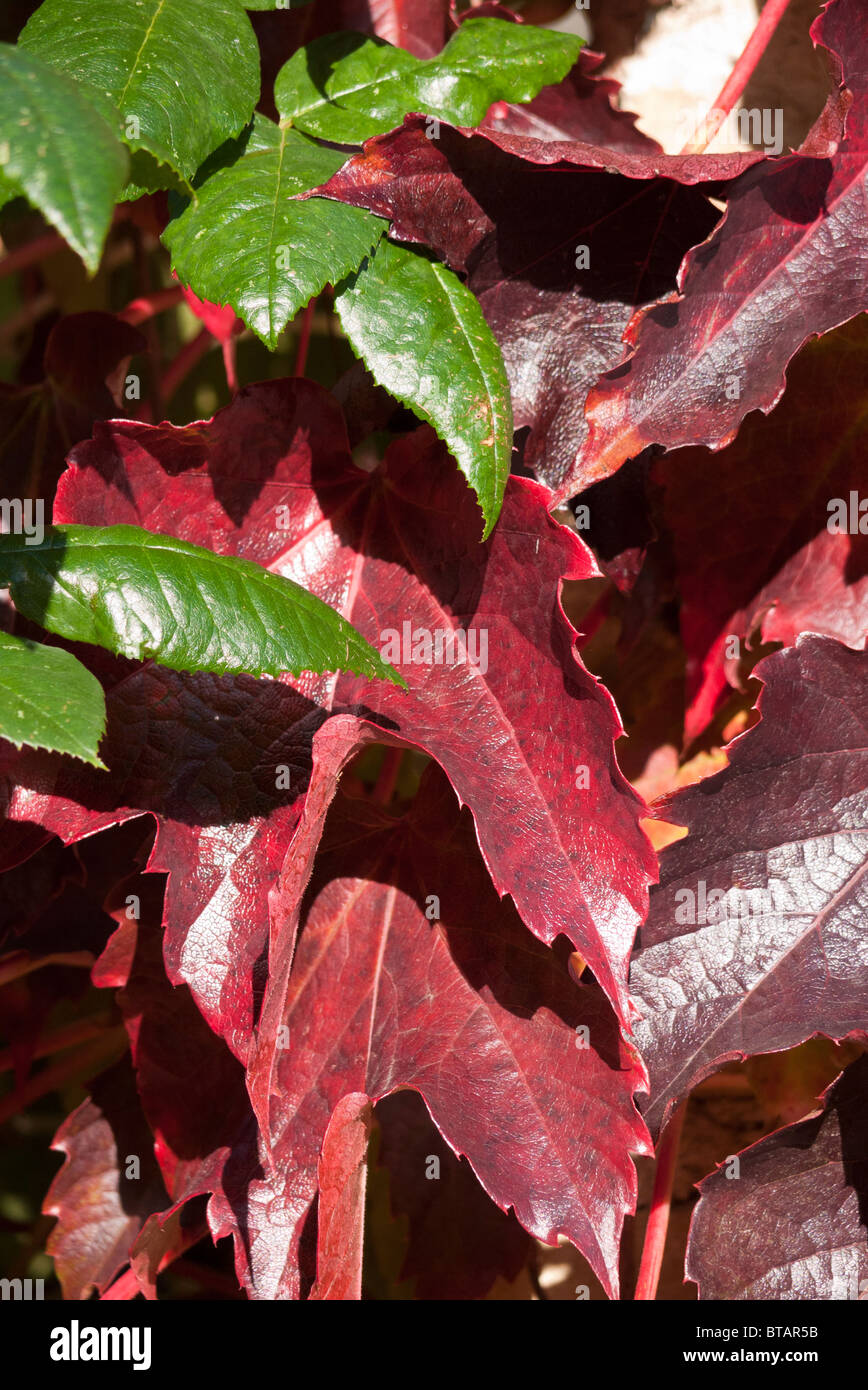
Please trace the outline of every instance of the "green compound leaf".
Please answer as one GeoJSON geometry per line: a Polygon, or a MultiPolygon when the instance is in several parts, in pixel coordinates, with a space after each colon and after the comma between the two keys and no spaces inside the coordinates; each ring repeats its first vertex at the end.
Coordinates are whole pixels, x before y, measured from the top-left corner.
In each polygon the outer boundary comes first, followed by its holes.
{"type": "Polygon", "coordinates": [[[384,238],[370,258],[336,293],[335,306],[352,347],[365,362],[377,382],[431,424],[450,449],[479,500],[485,521],[483,540],[489,535],[499,514],[511,459],[513,427],[509,389],[503,358],[476,299],[451,270],[423,252],[409,250],[384,238]]]}
{"type": "Polygon", "coordinates": [[[306,132],[340,143],[359,144],[375,135],[396,128],[408,112],[431,115],[460,126],[477,126],[494,101],[529,102],[545,86],[559,82],[576,62],[584,42],[579,38],[487,17],[465,21],[438,56],[424,61],[379,39],[352,33],[327,34],[296,52],[282,68],[275,83],[275,97],[280,113],[306,132]]]}
{"type": "Polygon", "coordinates": [[[105,729],[106,715],[105,699],[101,685],[86,667],[68,652],[2,633],[0,637],[0,736],[20,748],[23,744],[77,757],[97,767],[105,767],[98,755],[98,746],[105,729]]]}
{"type": "Polygon", "coordinates": [[[10,45],[0,44],[0,197],[5,201],[21,192],[67,240],[93,274],[97,269],[115,205],[126,178],[129,157],[109,120],[96,108],[78,85],[37,58],[10,45]]]}
{"type": "Polygon", "coordinates": [[[203,298],[218,304],[228,304],[272,350],[288,321],[328,283],[337,284],[369,253],[388,223],[361,209],[322,200],[293,201],[293,196],[326,181],[345,161],[347,155],[323,148],[299,132],[257,115],[245,149],[233,164],[210,175],[183,214],[170,223],[164,235],[178,278],[203,298]]]}
{"type": "Polygon", "coordinates": [[[18,535],[0,535],[0,586],[9,587],[19,612],[57,634],[72,640],[94,643],[131,659],[152,659],[175,670],[260,674],[345,671],[404,682],[336,611],[300,586],[249,561],[219,555],[198,546],[132,526],[98,527],[72,525],[46,528],[44,543],[35,547],[18,535]]]}
{"type": "Polygon", "coordinates": [[[45,0],[23,29],[19,44],[68,75],[108,97],[121,114],[125,140],[131,149],[146,151],[154,160],[134,174],[135,182],[146,187],[157,181],[157,164],[168,165],[188,182],[208,154],[227,138],[238,133],[249,120],[260,91],[258,46],[250,20],[237,0],[45,0]]]}

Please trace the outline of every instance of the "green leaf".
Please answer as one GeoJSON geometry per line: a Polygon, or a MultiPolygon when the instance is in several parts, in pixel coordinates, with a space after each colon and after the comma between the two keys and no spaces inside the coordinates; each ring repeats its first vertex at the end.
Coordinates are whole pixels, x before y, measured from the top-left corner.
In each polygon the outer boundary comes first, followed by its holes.
{"type": "Polygon", "coordinates": [[[559,82],[576,62],[583,44],[578,37],[488,17],[465,21],[438,56],[424,61],[377,38],[366,38],[355,32],[325,35],[296,52],[279,72],[275,85],[275,99],[281,113],[304,131],[339,143],[358,144],[373,136],[397,127],[408,112],[433,115],[456,125],[476,126],[494,101],[526,102],[532,99],[544,86],[559,82]]]}
{"type": "Polygon", "coordinates": [[[301,133],[257,115],[243,154],[231,165],[212,174],[197,191],[196,200],[168,226],[163,238],[171,253],[173,267],[181,281],[211,303],[230,304],[249,327],[273,350],[286,323],[328,283],[336,284],[361,262],[382,234],[387,222],[364,210],[323,200],[293,201],[293,195],[324,183],[345,161],[346,155],[321,147],[301,133]]]}
{"type": "Polygon", "coordinates": [[[106,96],[121,113],[125,140],[132,150],[143,150],[190,182],[198,166],[224,139],[239,132],[249,120],[260,91],[258,47],[250,20],[237,0],[45,0],[21,33],[19,43],[58,69],[106,96]]]}
{"type": "Polygon", "coordinates": [[[0,44],[0,165],[2,169],[4,195],[23,194],[67,240],[93,274],[97,269],[115,205],[127,174],[128,156],[111,124],[73,81],[57,72],[37,58],[8,44],[0,44]]]}
{"type": "Polygon", "coordinates": [[[20,748],[23,744],[74,756],[100,768],[105,767],[98,755],[98,746],[105,729],[106,717],[105,697],[99,681],[70,653],[0,632],[0,736],[20,748]]]}
{"type": "Polygon", "coordinates": [[[431,424],[450,449],[479,500],[485,520],[483,539],[489,534],[499,514],[511,460],[513,428],[509,389],[503,358],[476,299],[451,270],[424,252],[409,250],[384,238],[368,261],[337,291],[335,306],[352,347],[362,357],[377,382],[431,424]]]}
{"type": "Polygon", "coordinates": [[[358,674],[388,678],[401,685],[401,678],[340,615],[300,586],[249,561],[219,555],[189,543],[132,526],[109,527],[65,526],[47,528],[43,544],[34,547],[17,535],[0,534],[0,586],[9,587],[18,611],[55,633],[71,640],[95,643],[129,659],[152,659],[175,670],[226,673],[272,674],[348,670],[358,674]]]}

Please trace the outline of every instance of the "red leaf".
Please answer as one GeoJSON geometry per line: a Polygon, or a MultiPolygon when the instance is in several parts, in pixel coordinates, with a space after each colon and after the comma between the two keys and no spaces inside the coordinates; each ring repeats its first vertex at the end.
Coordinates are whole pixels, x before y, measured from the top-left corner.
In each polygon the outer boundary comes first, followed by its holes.
{"type": "Polygon", "coordinates": [[[209,1021],[246,1061],[253,1007],[252,973],[265,947],[267,891],[275,882],[309,784],[311,738],[332,711],[351,713],[344,743],[316,773],[328,780],[371,733],[421,746],[442,764],[459,795],[473,809],[482,850],[499,893],[510,892],[530,928],[546,942],[567,934],[626,1019],[626,962],[654,870],[654,858],[637,822],[642,806],[617,771],[612,744],[620,729],[613,703],[574,655],[575,634],[559,606],[561,580],[596,574],[590,554],[577,537],[548,518],[544,490],[522,479],[510,482],[500,525],[485,546],[476,544],[476,504],[453,463],[427,429],[394,444],[384,464],[371,476],[353,465],[335,404],[322,389],[303,381],[249,387],[209,425],[151,427],[129,423],[99,427],[94,442],[78,448],[58,494],[57,519],[93,524],[130,522],[254,559],[295,579],[335,604],[377,646],[396,633],[410,693],[392,693],[350,676],[307,677],[297,683],[179,676],[151,664],[118,681],[108,693],[108,734],[101,751],[111,774],[82,772],[36,754],[9,755],[8,773],[21,779],[9,802],[10,818],[35,820],[70,840],[149,809],[161,824],[149,868],[170,873],[166,904],[166,958],[172,981],[186,980],[209,1021]],[[477,664],[413,664],[404,642],[418,627],[428,632],[470,631],[477,664]],[[291,769],[289,789],[275,786],[279,768],[291,769]],[[534,671],[531,685],[514,677],[522,668],[534,671]],[[288,507],[289,530],[279,526],[288,507]]]}
{"type": "Polygon", "coordinates": [[[439,1130],[456,1153],[466,1155],[483,1186],[502,1209],[511,1204],[524,1227],[550,1243],[562,1231],[583,1251],[610,1293],[617,1287],[617,1250],[621,1219],[635,1201],[635,1176],[627,1151],[646,1152],[646,1139],[630,1096],[642,1082],[641,1066],[624,1049],[611,1011],[596,986],[574,986],[565,967],[524,929],[510,903],[499,901],[474,850],[472,822],[457,808],[443,776],[432,767],[407,818],[397,821],[371,803],[336,797],[321,843],[288,991],[276,1078],[267,1182],[252,1187],[247,1215],[253,1251],[268,1239],[268,1255],[249,1274],[257,1297],[291,1296],[299,1286],[293,1268],[306,1212],[316,1192],[316,1162],[333,1110],[345,1096],[360,1092],[376,1100],[405,1085],[420,1091],[439,1130]]]}
{"type": "Polygon", "coordinates": [[[658,803],[662,819],[689,826],[688,836],[662,853],[660,886],[654,893],[630,980],[644,1018],[635,1033],[651,1075],[651,1098],[645,1118],[657,1129],[680,1098],[725,1061],[792,1047],[820,1032],[834,1038],[866,1035],[865,1000],[868,972],[862,938],[868,879],[865,828],[868,805],[865,724],[868,713],[867,657],[826,638],[809,635],[760,663],[755,671],[766,682],[758,703],[762,721],[730,746],[727,769],[658,803]]]}
{"type": "Polygon", "coordinates": [[[338,1103],[328,1125],[318,1166],[318,1234],[317,1283],[309,1296],[312,1301],[361,1299],[364,1214],[367,1168],[367,1153],[372,1117],[372,1107],[366,1095],[348,1094],[338,1103]]]}
{"type": "Polygon", "coordinates": [[[562,82],[545,88],[526,104],[495,103],[482,124],[482,130],[498,134],[529,137],[541,142],[577,142],[648,155],[661,152],[660,145],[636,127],[637,116],[619,109],[618,99],[621,83],[595,74],[604,59],[602,55],[583,48],[577,62],[562,82]]]}
{"type": "Polygon", "coordinates": [[[94,1287],[100,1294],[129,1259],[129,1249],[147,1217],[167,1205],[167,1198],[153,1155],[151,1136],[143,1118],[129,1061],[126,1057],[94,1082],[91,1097],[83,1102],[60,1127],[52,1147],[65,1154],[65,1163],[53,1181],[43,1206],[43,1213],[59,1218],[45,1250],[53,1257],[65,1299],[86,1299],[94,1287]],[[135,1172],[130,1159],[139,1159],[139,1173],[135,1172]]]}
{"type": "Polygon", "coordinates": [[[0,382],[0,452],[6,496],[37,499],[50,498],[63,467],[64,458],[74,444],[91,434],[95,420],[116,414],[121,401],[122,373],[130,356],[144,350],[147,342],[139,331],[110,314],[89,312],[65,316],[54,325],[46,344],[44,358],[45,380],[37,384],[12,386],[0,382]]]}
{"type": "Polygon", "coordinates": [[[195,315],[216,339],[223,345],[243,330],[244,325],[242,320],[238,318],[230,305],[220,306],[199,298],[188,288],[183,288],[184,300],[195,315]]]}
{"type": "Polygon", "coordinates": [[[688,657],[688,743],[709,723],[728,680],[735,685],[738,660],[725,657],[729,638],[737,637],[742,648],[757,627],[762,641],[779,641],[791,645],[802,630],[825,634],[857,648],[864,646],[868,629],[868,537],[828,531],[830,499],[848,499],[864,478],[865,432],[865,382],[868,365],[868,319],[863,316],[804,348],[790,366],[785,397],[769,416],[754,412],[744,423],[735,441],[713,461],[705,450],[680,450],[657,463],[655,476],[664,486],[664,519],[673,536],[681,602],[681,627],[688,657]],[[825,401],[827,408],[818,412],[817,400],[825,401]]]}
{"type": "Polygon", "coordinates": [[[868,1252],[866,1248],[865,1214],[868,1195],[868,1057],[852,1063],[822,1097],[823,1107],[817,1114],[783,1128],[738,1154],[738,1181],[730,1176],[732,1159],[699,1184],[701,1197],[692,1218],[687,1256],[687,1277],[697,1282],[702,1300],[847,1300],[868,1298],[868,1252]]]}
{"type": "MultiPolygon", "coordinates": [[[[651,443],[671,448],[701,443],[717,450],[732,441],[744,415],[753,408],[768,412],[783,395],[787,362],[809,338],[841,324],[865,306],[868,257],[862,226],[868,168],[868,13],[859,0],[833,0],[813,26],[814,39],[842,58],[844,79],[855,100],[847,116],[846,137],[826,159],[796,154],[749,170],[730,193],[726,215],[710,239],[687,254],[679,274],[679,292],[635,315],[624,337],[631,351],[626,361],[606,373],[587,400],[591,433],[576,463],[579,474],[587,480],[607,476],[651,443]]],[[[827,148],[828,115],[823,114],[821,135],[809,136],[809,149],[827,148]]]]}

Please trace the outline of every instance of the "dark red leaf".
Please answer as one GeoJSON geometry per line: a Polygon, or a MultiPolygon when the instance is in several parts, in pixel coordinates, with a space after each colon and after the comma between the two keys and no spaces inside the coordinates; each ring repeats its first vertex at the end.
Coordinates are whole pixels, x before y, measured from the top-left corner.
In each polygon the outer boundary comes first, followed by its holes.
{"type": "Polygon", "coordinates": [[[868,809],[868,756],[864,731],[868,709],[868,656],[826,638],[809,635],[761,662],[755,670],[765,683],[759,702],[761,722],[730,745],[728,768],[658,804],[661,818],[688,826],[688,836],[662,853],[660,887],[655,890],[630,979],[643,1018],[635,1033],[651,1075],[651,1095],[645,1118],[658,1129],[677,1100],[726,1060],[793,1047],[818,1032],[837,1038],[868,1033],[865,1005],[868,969],[863,942],[868,883],[865,826],[868,809]]]}
{"type": "Polygon", "coordinates": [[[43,1204],[43,1213],[59,1218],[45,1249],[53,1258],[65,1299],[86,1299],[94,1287],[100,1294],[129,1259],[129,1249],[147,1217],[167,1206],[168,1200],[153,1154],[152,1138],[144,1120],[129,1059],[122,1059],[91,1086],[92,1097],[84,1101],[60,1127],[52,1147],[65,1154],[65,1163],[55,1178],[43,1204]]]}
{"type": "MultiPolygon", "coordinates": [[[[786,364],[808,339],[841,324],[865,306],[868,257],[863,229],[868,155],[868,12],[859,0],[833,0],[813,26],[814,39],[842,58],[844,79],[854,99],[846,119],[846,136],[825,159],[794,155],[750,169],[730,192],[726,215],[714,234],[688,254],[679,274],[679,292],[635,315],[624,338],[631,351],[626,362],[607,372],[587,401],[591,433],[577,461],[578,475],[588,480],[608,475],[651,443],[671,448],[699,443],[717,449],[731,442],[745,413],[756,408],[768,412],[784,393],[786,364]]],[[[809,149],[828,148],[828,113],[821,118],[822,130],[809,138],[809,149]]]]}
{"type": "Polygon", "coordinates": [[[847,1300],[868,1298],[868,1245],[866,1229],[868,1206],[868,1057],[852,1062],[823,1096],[823,1108],[814,1115],[777,1131],[732,1158],[699,1184],[701,1196],[692,1219],[687,1257],[687,1277],[697,1282],[702,1300],[847,1300]]]}
{"type": "Polygon", "coordinates": [[[688,659],[687,741],[698,735],[711,718],[728,681],[736,685],[739,662],[730,639],[737,638],[741,651],[756,628],[762,641],[793,643],[800,631],[811,631],[831,636],[853,647],[863,647],[868,633],[868,536],[828,531],[832,499],[843,499],[849,512],[851,494],[864,480],[866,379],[868,367],[868,319],[864,315],[806,347],[790,365],[785,397],[771,414],[753,413],[744,423],[735,441],[714,460],[704,449],[680,450],[656,464],[655,476],[664,486],[664,519],[673,536],[681,607],[681,627],[688,659]]]}
{"type": "Polygon", "coordinates": [[[112,315],[90,311],[61,318],[49,334],[44,357],[45,380],[37,385],[0,385],[0,461],[2,465],[4,496],[50,500],[70,447],[91,434],[95,420],[117,415],[122,402],[123,373],[127,359],[147,346],[142,333],[112,315]]]}
{"type": "Polygon", "coordinates": [[[525,930],[510,902],[498,900],[475,850],[472,822],[457,806],[442,774],[432,767],[408,816],[397,820],[376,805],[337,795],[320,846],[290,981],[274,1083],[268,1182],[252,1198],[247,1215],[252,1245],[268,1241],[268,1255],[250,1275],[257,1297],[287,1296],[299,1287],[293,1268],[305,1213],[316,1194],[318,1156],[334,1109],[347,1094],[362,1093],[376,1100],[405,1085],[420,1091],[439,1130],[456,1153],[466,1155],[484,1188],[503,1209],[511,1204],[526,1229],[550,1242],[562,1231],[583,1251],[610,1293],[617,1287],[617,1250],[621,1219],[635,1199],[635,1175],[627,1151],[644,1152],[647,1144],[630,1096],[642,1082],[641,1065],[623,1048],[613,1014],[596,986],[574,985],[564,964],[525,930]]]}
{"type": "Polygon", "coordinates": [[[344,714],[344,740],[317,772],[327,782],[371,734],[420,746],[439,761],[474,814],[481,846],[498,892],[511,894],[530,928],[546,942],[567,934],[627,1020],[626,962],[654,870],[653,855],[637,823],[642,807],[617,770],[612,745],[620,727],[610,697],[582,668],[574,650],[575,634],[559,606],[561,580],[596,574],[590,551],[547,516],[543,488],[513,479],[495,536],[478,546],[475,502],[452,461],[427,429],[395,443],[382,467],[369,476],[353,465],[337,408],[321,387],[296,381],[250,387],[211,423],[182,429],[126,424],[99,427],[94,442],[79,448],[58,493],[57,519],[92,524],[130,522],[253,559],[292,577],[336,605],[376,646],[408,632],[470,630],[470,661],[427,665],[397,656],[411,687],[406,694],[348,676],[307,678],[297,683],[180,676],[152,665],[136,670],[108,691],[109,730],[101,751],[111,773],[72,772],[63,761],[29,753],[8,756],[6,777],[19,779],[9,798],[9,817],[37,821],[69,841],[147,809],[161,824],[149,868],[170,873],[166,904],[166,958],[172,980],[187,981],[207,1019],[246,1061],[253,1010],[254,972],[261,969],[267,934],[267,893],[276,880],[309,784],[311,739],[331,712],[344,714]],[[515,678],[523,666],[534,674],[530,684],[515,678]]]}

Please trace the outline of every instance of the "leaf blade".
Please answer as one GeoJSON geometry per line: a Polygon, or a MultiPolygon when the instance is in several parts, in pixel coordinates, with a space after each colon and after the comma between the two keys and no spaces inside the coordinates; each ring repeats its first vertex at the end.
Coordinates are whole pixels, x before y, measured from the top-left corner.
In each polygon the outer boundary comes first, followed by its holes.
{"type": "Polygon", "coordinates": [[[426,256],[383,239],[365,265],[335,295],[335,307],[353,349],[363,359],[377,382],[429,423],[448,446],[478,498],[485,522],[482,540],[487,539],[499,515],[510,464],[512,444],[512,416],[506,372],[499,349],[475,297],[447,267],[426,256]]]}
{"type": "Polygon", "coordinates": [[[93,106],[77,84],[28,52],[3,44],[0,48],[0,128],[3,132],[3,174],[10,196],[20,191],[66,239],[92,273],[96,272],[114,207],[126,177],[128,160],[124,149],[104,114],[93,106]]]}
{"type": "Polygon", "coordinates": [[[0,632],[0,737],[7,739],[19,748],[24,745],[73,756],[100,768],[105,767],[98,754],[98,747],[106,725],[105,698],[100,684],[81,662],[64,650],[47,646],[0,632]],[[54,704],[52,708],[47,707],[46,695],[54,704]]]}
{"type": "Polygon", "coordinates": [[[488,18],[472,18],[462,24],[439,55],[424,61],[377,38],[361,38],[357,33],[327,34],[295,53],[278,73],[274,94],[280,110],[306,133],[348,144],[356,144],[398,126],[406,113],[417,110],[460,125],[477,126],[495,100],[529,101],[544,87],[561,80],[575,63],[583,44],[578,38],[488,18]]]}
{"type": "Polygon", "coordinates": [[[294,315],[329,283],[339,283],[371,251],[386,225],[382,220],[360,209],[343,208],[338,217],[324,200],[296,201],[294,195],[317,185],[323,172],[328,179],[344,161],[343,154],[322,148],[298,132],[257,115],[248,145],[234,164],[213,174],[200,188],[196,199],[167,228],[163,238],[179,278],[213,303],[229,304],[272,351],[282,330],[294,315]]]}
{"type": "Polygon", "coordinates": [[[58,70],[104,94],[116,105],[125,123],[126,140],[131,150],[143,150],[189,180],[209,153],[226,139],[239,132],[249,119],[259,93],[258,49],[251,23],[237,0],[141,0],[135,5],[118,6],[113,0],[90,0],[86,8],[71,0],[45,0],[22,31],[19,44],[58,70]]]}
{"type": "Polygon", "coordinates": [[[387,674],[387,665],[342,617],[305,589],[248,561],[220,555],[189,543],[131,526],[100,527],[63,526],[47,528],[45,541],[37,548],[18,536],[0,536],[0,583],[9,586],[20,611],[58,634],[76,641],[94,642],[130,659],[154,660],[174,670],[265,674],[342,669],[344,660],[362,675],[387,674]],[[280,635],[280,622],[291,617],[297,631],[280,635]]]}

